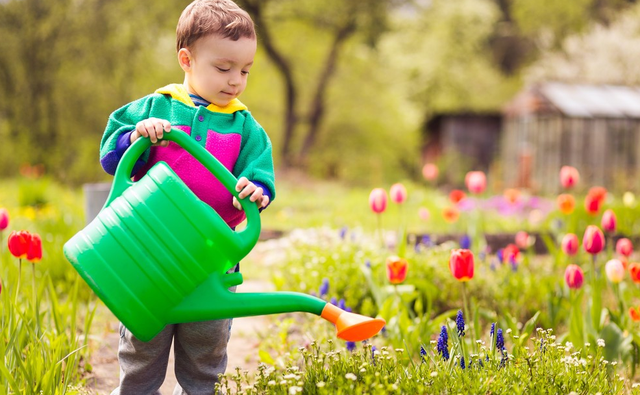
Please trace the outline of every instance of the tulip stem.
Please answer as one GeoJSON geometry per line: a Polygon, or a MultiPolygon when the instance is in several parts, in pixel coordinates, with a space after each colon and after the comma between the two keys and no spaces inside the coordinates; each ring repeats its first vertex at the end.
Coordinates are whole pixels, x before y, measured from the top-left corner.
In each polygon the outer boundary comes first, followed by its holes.
{"type": "Polygon", "coordinates": [[[620,288],[620,283],[614,283],[613,285],[616,296],[618,299],[619,308],[620,312],[620,324],[622,328],[626,327],[625,322],[626,321],[625,316],[624,300],[623,300],[620,288]]]}
{"type": "Polygon", "coordinates": [[[21,264],[22,260],[23,259],[19,258],[18,279],[16,287],[16,291],[15,298],[14,306],[17,310],[18,306],[18,298],[21,280],[21,264]]]}
{"type": "Polygon", "coordinates": [[[380,244],[384,250],[385,245],[384,244],[384,239],[382,229],[381,216],[380,214],[376,214],[377,219],[377,223],[378,235],[380,244]]]}
{"type": "Polygon", "coordinates": [[[469,327],[474,329],[473,330],[473,342],[474,352],[477,352],[476,347],[476,339],[477,341],[476,330],[475,325],[472,325],[474,321],[472,317],[471,316],[467,298],[466,282],[462,282],[462,288],[463,302],[464,314],[467,318],[467,322],[469,322],[469,327]]]}
{"type": "Polygon", "coordinates": [[[600,288],[598,282],[599,282],[596,264],[597,254],[592,254],[592,266],[593,272],[591,277],[592,279],[592,289],[591,310],[593,327],[598,333],[600,330],[600,311],[602,302],[601,297],[600,288]]]}
{"type": "Polygon", "coordinates": [[[36,336],[39,336],[40,332],[40,323],[39,310],[37,294],[37,284],[36,279],[35,264],[36,263],[32,262],[33,280],[33,288],[34,302],[34,306],[36,325],[36,336]]]}

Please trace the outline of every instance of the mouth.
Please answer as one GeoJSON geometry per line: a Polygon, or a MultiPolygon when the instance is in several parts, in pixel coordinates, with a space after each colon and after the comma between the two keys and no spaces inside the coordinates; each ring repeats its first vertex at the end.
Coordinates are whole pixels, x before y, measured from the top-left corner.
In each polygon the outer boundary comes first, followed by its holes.
{"type": "Polygon", "coordinates": [[[221,93],[228,96],[235,96],[235,93],[223,91],[221,93]]]}

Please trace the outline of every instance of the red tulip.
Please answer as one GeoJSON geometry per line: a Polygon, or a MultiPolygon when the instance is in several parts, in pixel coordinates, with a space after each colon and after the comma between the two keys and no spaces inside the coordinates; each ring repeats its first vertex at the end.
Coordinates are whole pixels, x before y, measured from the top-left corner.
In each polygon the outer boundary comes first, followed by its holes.
{"type": "Polygon", "coordinates": [[[576,185],[579,181],[579,173],[577,169],[573,167],[569,166],[563,166],[560,171],[560,179],[561,185],[565,188],[569,189],[576,185]]]}
{"type": "Polygon", "coordinates": [[[405,259],[400,258],[396,256],[392,256],[386,259],[387,275],[388,280],[392,284],[399,284],[405,281],[407,273],[408,263],[405,259]]]}
{"type": "Polygon", "coordinates": [[[579,242],[578,238],[575,234],[569,233],[564,236],[561,243],[562,249],[564,253],[570,256],[575,255],[578,251],[579,246],[579,242]]]}
{"type": "Polygon", "coordinates": [[[438,168],[435,164],[431,163],[426,163],[428,164],[425,164],[422,170],[423,177],[427,180],[430,181],[436,180],[438,176],[439,172],[438,168]]]}
{"type": "Polygon", "coordinates": [[[518,259],[520,255],[520,252],[518,247],[514,244],[508,244],[503,250],[502,255],[503,263],[518,263],[518,259]]]}
{"type": "Polygon", "coordinates": [[[26,258],[29,247],[31,240],[31,234],[28,232],[23,230],[21,231],[14,231],[9,235],[8,242],[8,247],[12,255],[17,258],[21,259],[26,258]]]}
{"type": "Polygon", "coordinates": [[[561,194],[557,196],[557,201],[558,207],[559,209],[562,213],[567,215],[572,213],[574,211],[575,205],[575,200],[573,196],[569,194],[561,194]]]}
{"type": "Polygon", "coordinates": [[[633,246],[631,241],[627,238],[622,238],[617,241],[616,246],[616,252],[621,255],[627,257],[628,257],[632,254],[633,250],[633,246]]]}
{"type": "Polygon", "coordinates": [[[0,208],[0,231],[1,231],[5,230],[8,226],[9,222],[9,218],[8,211],[4,208],[0,208]]]}
{"type": "Polygon", "coordinates": [[[42,258],[42,242],[41,238],[38,234],[34,233],[35,234],[31,234],[31,242],[30,242],[26,257],[29,262],[35,263],[39,262],[42,258]]]}
{"type": "Polygon", "coordinates": [[[601,200],[597,196],[590,194],[586,195],[584,205],[585,205],[585,209],[589,214],[594,215],[598,213],[600,209],[601,204],[601,200]]]}
{"type": "Polygon", "coordinates": [[[628,268],[632,281],[636,283],[640,283],[640,263],[636,262],[631,262],[633,263],[629,263],[628,268]]]}
{"type": "Polygon", "coordinates": [[[640,321],[640,306],[638,307],[630,307],[629,310],[629,314],[632,320],[632,321],[636,322],[640,321]]]}
{"type": "Polygon", "coordinates": [[[403,184],[399,183],[395,183],[397,184],[392,185],[390,189],[390,197],[393,202],[399,204],[401,204],[405,202],[407,198],[407,193],[406,189],[403,184]]]}
{"type": "Polygon", "coordinates": [[[595,225],[589,225],[587,228],[583,237],[583,247],[588,253],[593,254],[597,254],[603,250],[605,245],[605,240],[603,232],[595,225]]]}
{"type": "Polygon", "coordinates": [[[473,254],[470,250],[466,249],[454,249],[451,253],[450,260],[449,264],[452,275],[459,281],[464,282],[468,281],[473,278],[474,274],[474,258],[473,254]]]}
{"type": "Polygon", "coordinates": [[[567,285],[570,289],[579,289],[582,287],[584,279],[584,274],[581,268],[574,264],[570,264],[565,271],[565,281],[567,285]]]}
{"type": "Polygon", "coordinates": [[[481,171],[471,171],[466,174],[465,179],[465,183],[469,191],[475,194],[479,194],[483,192],[486,188],[487,183],[485,173],[481,171]]]}
{"type": "Polygon", "coordinates": [[[602,217],[601,222],[602,229],[606,232],[615,232],[616,228],[617,220],[616,216],[613,210],[609,209],[604,212],[602,217]]]}
{"type": "Polygon", "coordinates": [[[385,190],[381,188],[376,188],[371,191],[369,198],[369,204],[371,209],[374,213],[379,214],[385,211],[387,204],[387,194],[385,190]]]}
{"type": "Polygon", "coordinates": [[[591,188],[590,188],[588,192],[588,195],[590,195],[597,199],[602,205],[606,199],[607,191],[604,187],[596,186],[591,188]]]}
{"type": "Polygon", "coordinates": [[[456,204],[463,200],[466,196],[466,195],[463,191],[458,189],[455,189],[451,191],[449,195],[449,199],[452,203],[456,204]]]}
{"type": "Polygon", "coordinates": [[[452,223],[457,221],[460,215],[458,209],[454,207],[445,207],[443,210],[442,214],[446,222],[452,223]]]}

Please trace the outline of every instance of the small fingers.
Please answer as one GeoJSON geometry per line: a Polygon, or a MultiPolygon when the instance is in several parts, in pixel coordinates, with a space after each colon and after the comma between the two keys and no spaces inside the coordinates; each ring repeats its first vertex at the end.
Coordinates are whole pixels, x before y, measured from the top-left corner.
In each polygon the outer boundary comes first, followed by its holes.
{"type": "Polygon", "coordinates": [[[148,120],[144,120],[139,122],[136,124],[136,129],[135,129],[139,134],[141,136],[147,138],[145,137],[149,137],[149,134],[147,130],[147,125],[146,125],[148,120]]]}
{"type": "Polygon", "coordinates": [[[262,195],[261,202],[259,208],[263,208],[269,205],[270,199],[268,195],[262,195]]]}
{"type": "MultiPolygon", "coordinates": [[[[256,188],[251,195],[250,200],[252,202],[257,202],[261,203],[261,199],[263,195],[263,189],[260,187],[256,187],[256,188]]],[[[252,184],[252,185],[256,186],[253,184],[252,184]]]]}
{"type": "Polygon", "coordinates": [[[236,209],[241,210],[242,210],[242,207],[238,200],[237,201],[236,197],[233,197],[233,205],[236,209]]]}
{"type": "MultiPolygon", "coordinates": [[[[257,187],[252,183],[249,183],[249,184],[245,186],[239,194],[239,197],[242,199],[246,198],[246,197],[251,195],[255,192],[257,187]]],[[[256,201],[253,199],[251,199],[251,201],[256,201]]]]}
{"type": "Polygon", "coordinates": [[[155,118],[151,118],[138,122],[136,125],[136,130],[140,135],[144,137],[148,137],[154,145],[158,140],[162,139],[165,131],[169,132],[171,128],[171,124],[166,120],[155,118]]]}
{"type": "Polygon", "coordinates": [[[236,192],[241,192],[249,183],[248,179],[246,177],[242,177],[238,179],[236,186],[236,192]]]}

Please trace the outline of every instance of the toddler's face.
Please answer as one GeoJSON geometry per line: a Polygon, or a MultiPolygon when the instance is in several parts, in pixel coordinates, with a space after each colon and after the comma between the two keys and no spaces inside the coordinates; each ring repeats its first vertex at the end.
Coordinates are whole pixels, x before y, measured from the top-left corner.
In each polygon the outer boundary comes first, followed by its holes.
{"type": "Polygon", "coordinates": [[[242,38],[236,41],[212,35],[197,39],[190,52],[191,56],[190,68],[187,72],[189,77],[186,81],[191,92],[219,106],[224,107],[241,94],[246,87],[249,71],[252,65],[256,51],[256,39],[242,38]]]}

